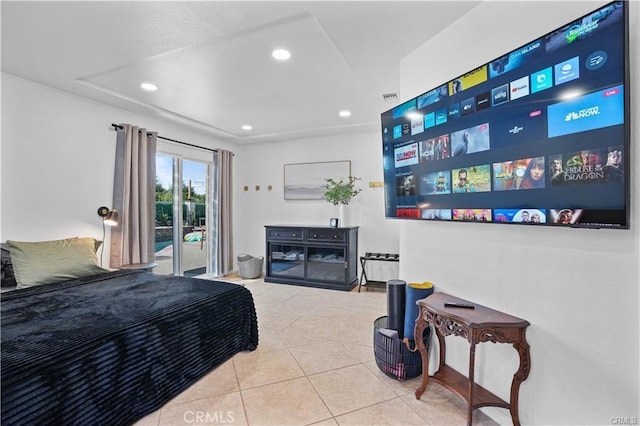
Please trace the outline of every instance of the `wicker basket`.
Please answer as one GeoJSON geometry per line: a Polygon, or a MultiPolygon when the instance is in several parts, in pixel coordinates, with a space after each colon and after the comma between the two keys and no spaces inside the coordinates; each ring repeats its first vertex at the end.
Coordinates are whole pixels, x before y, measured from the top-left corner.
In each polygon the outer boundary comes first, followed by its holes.
{"type": "MultiPolygon", "coordinates": [[[[420,353],[418,351],[414,352],[409,351],[405,344],[401,339],[389,337],[377,331],[382,328],[387,328],[388,322],[388,317],[384,316],[374,320],[374,352],[376,363],[380,370],[390,377],[399,380],[405,380],[417,377],[422,374],[422,362],[420,353]]],[[[426,327],[423,336],[425,346],[429,348],[430,328],[426,327]]]]}

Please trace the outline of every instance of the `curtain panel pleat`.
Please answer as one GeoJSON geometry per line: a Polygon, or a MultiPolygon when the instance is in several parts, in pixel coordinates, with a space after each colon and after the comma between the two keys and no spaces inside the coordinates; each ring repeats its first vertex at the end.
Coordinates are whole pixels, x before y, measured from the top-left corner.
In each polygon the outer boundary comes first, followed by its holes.
{"type": "Polygon", "coordinates": [[[214,262],[213,269],[213,274],[216,276],[226,275],[232,271],[234,266],[233,251],[233,217],[232,213],[233,199],[233,188],[232,184],[233,172],[233,153],[229,151],[219,149],[214,154],[213,192],[213,216],[215,224],[210,248],[214,262]]]}
{"type": "Polygon", "coordinates": [[[145,129],[127,124],[121,124],[122,129],[117,130],[116,153],[114,181],[113,208],[119,212],[119,224],[111,229],[110,268],[116,268],[128,264],[153,262],[154,258],[155,226],[155,160],[157,140],[157,132],[149,132],[145,129]]]}

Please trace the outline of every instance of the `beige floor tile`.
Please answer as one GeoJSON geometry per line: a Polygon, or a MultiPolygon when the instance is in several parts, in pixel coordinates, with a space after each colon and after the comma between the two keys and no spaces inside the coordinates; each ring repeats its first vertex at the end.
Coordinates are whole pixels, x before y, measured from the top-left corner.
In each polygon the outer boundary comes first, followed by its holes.
{"type": "Polygon", "coordinates": [[[285,329],[300,319],[305,315],[291,312],[280,312],[266,309],[260,310],[257,308],[258,324],[259,330],[261,331],[265,329],[270,330],[275,330],[277,331],[285,329]]]}
{"type": "Polygon", "coordinates": [[[359,363],[359,359],[349,352],[341,342],[325,341],[325,342],[292,348],[289,350],[295,358],[306,375],[316,374],[322,372],[357,364],[359,363]]]}
{"type": "Polygon", "coordinates": [[[292,313],[296,313],[308,319],[314,320],[310,318],[310,314],[315,310],[320,309],[325,309],[320,305],[313,303],[313,299],[309,299],[305,304],[299,304],[296,302],[291,302],[290,299],[277,308],[281,311],[287,311],[292,313]],[[291,303],[294,303],[294,305],[290,307],[291,303]]]}
{"type": "Polygon", "coordinates": [[[231,425],[247,425],[247,422],[243,406],[242,399],[239,392],[232,393],[199,400],[168,405],[163,408],[160,413],[160,417],[159,426],[199,425],[208,424],[218,425],[222,424],[231,425]]]}
{"type": "Polygon", "coordinates": [[[373,323],[365,322],[359,322],[351,321],[338,317],[318,317],[312,318],[307,316],[297,321],[288,328],[291,329],[298,329],[303,330],[314,335],[318,338],[345,341],[349,342],[349,338],[354,335],[358,338],[363,337],[363,332],[367,343],[371,344],[373,328],[373,323]]]}
{"type": "Polygon", "coordinates": [[[341,333],[334,335],[331,339],[354,345],[364,346],[367,345],[372,345],[373,339],[373,322],[372,322],[358,328],[353,326],[347,327],[342,327],[341,333]]]}
{"type": "Polygon", "coordinates": [[[157,411],[153,413],[152,413],[141,419],[135,423],[134,422],[134,426],[158,426],[160,415],[160,410],[157,411]]]}
{"type": "Polygon", "coordinates": [[[274,311],[279,309],[283,303],[285,303],[292,298],[298,290],[289,286],[278,285],[268,283],[270,284],[265,284],[265,291],[260,294],[256,294],[254,301],[256,305],[265,310],[272,310],[274,311]],[[290,292],[285,291],[290,289],[290,292]]]}
{"type": "Polygon", "coordinates": [[[331,327],[335,327],[333,326],[316,323],[315,324],[308,320],[302,318],[284,329],[278,331],[278,333],[284,343],[288,348],[293,348],[313,344],[322,343],[333,333],[335,333],[331,327]]]}
{"type": "Polygon", "coordinates": [[[415,390],[421,385],[421,376],[411,379],[401,381],[390,377],[380,370],[375,361],[373,361],[364,363],[364,365],[378,377],[382,381],[394,391],[397,395],[401,396],[407,394],[415,394],[415,390]]]}
{"type": "Polygon", "coordinates": [[[351,344],[345,345],[348,351],[358,358],[362,363],[373,362],[375,361],[373,348],[372,342],[366,345],[355,344],[351,344]]]}
{"type": "MultiPolygon", "coordinates": [[[[465,401],[447,389],[437,383],[431,381],[422,396],[420,400],[415,399],[414,395],[408,394],[401,396],[402,400],[423,418],[433,425],[453,426],[458,425],[466,425],[467,421],[467,405],[465,401]]],[[[494,426],[498,424],[492,420],[479,410],[474,410],[473,423],[475,425],[494,426]]]]}
{"type": "Polygon", "coordinates": [[[286,346],[278,333],[275,329],[263,327],[261,327],[259,322],[259,342],[258,346],[257,351],[266,352],[270,352],[275,351],[282,350],[286,349],[286,346]]]}
{"type": "Polygon", "coordinates": [[[257,386],[268,384],[300,377],[304,376],[304,372],[300,368],[293,356],[286,350],[267,352],[253,351],[255,352],[237,354],[233,359],[241,390],[257,386]]]}
{"type": "Polygon", "coordinates": [[[196,400],[239,391],[239,387],[232,359],[227,361],[206,375],[167,404],[173,404],[196,400]]]}
{"type": "Polygon", "coordinates": [[[424,394],[420,400],[416,400],[413,395],[406,395],[401,397],[405,402],[410,407],[414,410],[431,425],[436,426],[459,426],[466,425],[466,411],[449,400],[445,399],[446,400],[436,403],[425,398],[424,394]]]}
{"type": "Polygon", "coordinates": [[[408,405],[398,398],[387,401],[354,411],[347,414],[335,417],[339,425],[385,425],[394,426],[401,425],[405,426],[416,425],[425,426],[425,420],[415,413],[408,405]]]}
{"type": "MultiPolygon", "coordinates": [[[[374,320],[383,315],[386,310],[386,306],[377,307],[369,306],[362,306],[354,305],[354,303],[346,303],[345,306],[337,306],[333,304],[325,306],[317,306],[311,311],[306,314],[306,317],[311,319],[322,318],[327,318],[338,319],[341,321],[345,321],[350,326],[355,323],[365,323],[368,328],[372,327],[374,320]]],[[[357,302],[357,300],[353,300],[350,302],[357,302]]],[[[356,293],[355,297],[359,297],[356,293]]]]}
{"type": "Polygon", "coordinates": [[[309,377],[311,382],[332,413],[337,416],[374,404],[395,398],[396,394],[362,364],[352,366],[315,375],[309,377]]]}
{"type": "Polygon", "coordinates": [[[306,377],[291,380],[244,390],[242,392],[247,417],[250,425],[305,425],[331,419],[331,414],[311,385],[306,377]]]}
{"type": "Polygon", "coordinates": [[[314,423],[308,426],[336,426],[338,425],[337,421],[333,418],[329,418],[331,419],[324,420],[320,422],[314,423]]]}

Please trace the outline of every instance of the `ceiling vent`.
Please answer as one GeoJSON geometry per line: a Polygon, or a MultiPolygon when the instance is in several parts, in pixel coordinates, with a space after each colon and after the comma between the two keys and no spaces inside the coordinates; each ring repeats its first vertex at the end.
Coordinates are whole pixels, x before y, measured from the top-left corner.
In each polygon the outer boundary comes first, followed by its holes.
{"type": "Polygon", "coordinates": [[[382,96],[385,102],[394,101],[396,101],[398,98],[398,94],[396,93],[384,93],[382,96]]]}

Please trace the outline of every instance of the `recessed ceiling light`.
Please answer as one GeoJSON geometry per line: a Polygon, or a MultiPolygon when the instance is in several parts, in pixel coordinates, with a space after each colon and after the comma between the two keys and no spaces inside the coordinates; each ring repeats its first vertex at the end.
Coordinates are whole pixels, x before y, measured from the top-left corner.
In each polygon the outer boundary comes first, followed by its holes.
{"type": "Polygon", "coordinates": [[[275,59],[280,60],[287,60],[291,57],[291,53],[288,50],[284,49],[277,49],[272,52],[272,55],[275,59]]]}
{"type": "Polygon", "coordinates": [[[158,87],[155,85],[151,83],[143,83],[139,86],[143,89],[147,91],[154,91],[158,90],[158,87]]]}
{"type": "Polygon", "coordinates": [[[246,124],[243,124],[241,128],[246,131],[252,130],[254,128],[250,125],[246,124]]]}
{"type": "Polygon", "coordinates": [[[339,114],[340,117],[347,117],[351,116],[351,112],[347,110],[342,110],[344,111],[340,111],[339,114]]]}

